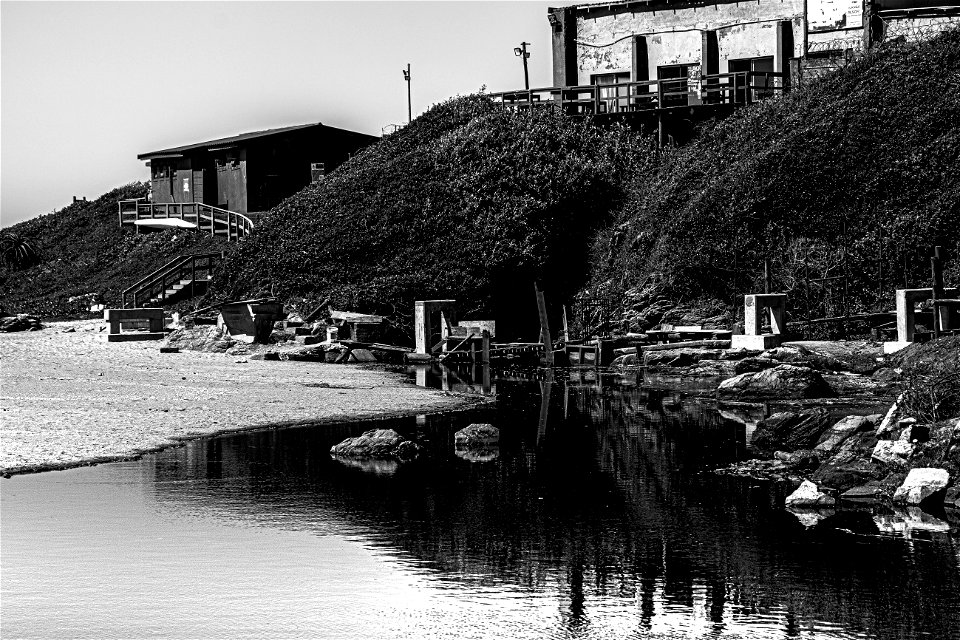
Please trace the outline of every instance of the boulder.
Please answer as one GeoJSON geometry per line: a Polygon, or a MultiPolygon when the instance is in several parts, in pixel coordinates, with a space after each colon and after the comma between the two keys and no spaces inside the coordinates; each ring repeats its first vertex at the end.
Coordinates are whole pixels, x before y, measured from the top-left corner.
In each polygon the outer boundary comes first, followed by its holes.
{"type": "Polygon", "coordinates": [[[721,382],[717,390],[721,398],[740,400],[755,399],[793,399],[830,397],[834,394],[821,375],[810,368],[784,364],[755,373],[745,373],[721,382]]]}
{"type": "Polygon", "coordinates": [[[499,429],[490,424],[482,423],[474,423],[456,432],[454,437],[456,449],[483,449],[499,444],[499,429]]]}
{"type": "Polygon", "coordinates": [[[370,350],[359,348],[352,349],[349,361],[354,362],[368,363],[373,362],[378,362],[378,360],[374,354],[370,350]]]}
{"type": "Polygon", "coordinates": [[[18,314],[14,316],[6,316],[0,317],[0,332],[12,332],[38,330],[43,327],[37,317],[26,314],[18,314]]]}
{"type": "Polygon", "coordinates": [[[880,497],[881,491],[881,486],[879,481],[874,480],[862,485],[857,486],[847,490],[841,494],[841,498],[845,500],[861,501],[866,500],[876,500],[880,497]]]}
{"type": "Polygon", "coordinates": [[[786,507],[807,507],[811,508],[830,507],[835,505],[836,501],[833,497],[820,491],[816,484],[808,480],[804,480],[796,490],[786,498],[785,503],[786,507]]]}
{"type": "Polygon", "coordinates": [[[877,427],[876,434],[879,439],[894,439],[898,434],[897,430],[900,418],[900,413],[899,404],[902,399],[902,394],[890,407],[877,427]]]}
{"type": "Polygon", "coordinates": [[[928,500],[942,499],[950,480],[950,474],[945,469],[931,468],[915,468],[910,471],[904,481],[894,494],[893,502],[911,505],[919,505],[928,500]]]}
{"type": "Polygon", "coordinates": [[[331,455],[338,458],[361,459],[392,459],[404,461],[414,459],[422,452],[422,448],[414,442],[405,438],[392,429],[377,429],[366,431],[362,435],[352,438],[347,438],[330,449],[331,455]]]}
{"type": "Polygon", "coordinates": [[[213,353],[223,353],[238,343],[226,334],[225,330],[214,325],[195,325],[191,326],[184,326],[173,331],[166,338],[164,346],[177,348],[183,351],[189,350],[213,353]]]}
{"type": "Polygon", "coordinates": [[[915,449],[914,445],[910,442],[898,440],[883,440],[878,441],[871,455],[871,459],[882,464],[900,466],[906,466],[915,449]]]}
{"type": "Polygon", "coordinates": [[[844,440],[855,433],[873,428],[873,424],[867,417],[852,415],[842,419],[831,427],[822,435],[813,450],[820,454],[827,455],[831,454],[838,449],[844,440]]]}
{"type": "Polygon", "coordinates": [[[811,449],[819,440],[824,431],[829,428],[831,420],[827,411],[819,408],[803,410],[799,412],[778,412],[759,422],[751,440],[750,444],[758,449],[791,451],[811,449]]]}
{"type": "Polygon", "coordinates": [[[782,343],[781,348],[793,348],[799,350],[809,365],[819,370],[842,371],[860,374],[871,374],[881,366],[878,359],[883,356],[882,347],[866,341],[794,341],[782,343]]]}

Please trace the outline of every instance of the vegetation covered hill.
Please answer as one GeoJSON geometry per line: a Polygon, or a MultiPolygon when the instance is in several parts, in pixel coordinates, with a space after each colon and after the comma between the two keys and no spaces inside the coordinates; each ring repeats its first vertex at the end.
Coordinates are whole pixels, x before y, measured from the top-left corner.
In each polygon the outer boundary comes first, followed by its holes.
{"type": "Polygon", "coordinates": [[[271,291],[283,299],[307,299],[304,308],[328,297],[336,307],[410,317],[415,299],[455,298],[463,316],[495,316],[503,332],[516,317],[537,324],[533,281],[540,280],[555,298],[572,296],[585,281],[590,234],[607,223],[612,210],[621,202],[625,177],[643,171],[655,160],[651,145],[626,128],[601,128],[545,110],[519,114],[503,111],[484,96],[468,96],[438,105],[398,132],[368,148],[320,182],[284,202],[263,219],[255,234],[230,257],[215,286],[218,295],[243,296],[271,291]]]}
{"type": "Polygon", "coordinates": [[[652,175],[637,175],[628,201],[594,243],[592,283],[582,297],[610,299],[615,312],[638,328],[678,316],[676,309],[689,305],[716,312],[742,304],[742,294],[763,291],[763,261],[770,259],[773,290],[789,292],[795,317],[842,314],[845,274],[849,310],[892,309],[894,288],[930,286],[930,248],[940,244],[952,253],[947,281],[960,281],[960,95],[960,31],[955,30],[918,46],[893,46],[870,54],[821,82],[777,100],[766,101],[702,131],[692,143],[670,152],[652,175]]]}
{"type": "Polygon", "coordinates": [[[57,211],[16,224],[4,230],[29,246],[36,256],[21,265],[10,259],[0,266],[0,305],[5,313],[29,313],[45,317],[86,317],[92,300],[119,307],[121,291],[143,276],[179,255],[207,250],[213,243],[209,236],[188,232],[166,231],[139,235],[130,227],[121,228],[118,223],[117,200],[146,196],[147,185],[135,183],[114,190],[93,201],[77,202],[57,211]]]}

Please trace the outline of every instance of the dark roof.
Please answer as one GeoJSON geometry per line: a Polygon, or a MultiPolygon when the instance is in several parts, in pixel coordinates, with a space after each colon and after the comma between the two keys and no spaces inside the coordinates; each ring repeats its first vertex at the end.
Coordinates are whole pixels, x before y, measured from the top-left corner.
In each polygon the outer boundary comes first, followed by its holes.
{"type": "Polygon", "coordinates": [[[254,139],[278,135],[294,131],[318,127],[334,131],[341,131],[355,135],[374,139],[374,136],[326,126],[318,122],[266,130],[244,133],[235,136],[207,141],[140,154],[136,157],[141,160],[149,160],[154,158],[171,157],[179,157],[188,152],[202,150],[208,151],[220,147],[234,146],[239,143],[254,139]]]}

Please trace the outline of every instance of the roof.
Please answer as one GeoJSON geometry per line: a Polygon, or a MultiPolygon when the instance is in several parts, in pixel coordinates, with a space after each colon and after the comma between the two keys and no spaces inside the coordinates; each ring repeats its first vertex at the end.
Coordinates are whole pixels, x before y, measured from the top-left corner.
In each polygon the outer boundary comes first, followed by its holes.
{"type": "Polygon", "coordinates": [[[230,147],[249,140],[284,134],[289,132],[318,127],[335,131],[341,131],[364,137],[375,138],[361,133],[329,127],[317,122],[239,134],[235,136],[223,138],[139,154],[138,159],[145,160],[168,157],[180,157],[190,151],[211,151],[220,148],[230,147]]]}

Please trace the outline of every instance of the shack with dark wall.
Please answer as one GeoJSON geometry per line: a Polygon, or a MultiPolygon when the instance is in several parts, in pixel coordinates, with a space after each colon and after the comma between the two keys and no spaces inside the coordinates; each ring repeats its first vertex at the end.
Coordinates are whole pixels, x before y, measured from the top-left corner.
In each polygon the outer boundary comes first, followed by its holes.
{"type": "Polygon", "coordinates": [[[315,123],[255,132],[151,152],[138,155],[138,159],[146,161],[151,170],[152,202],[157,203],[198,202],[245,214],[266,211],[341,164],[354,153],[376,140],[374,136],[315,123]]]}

